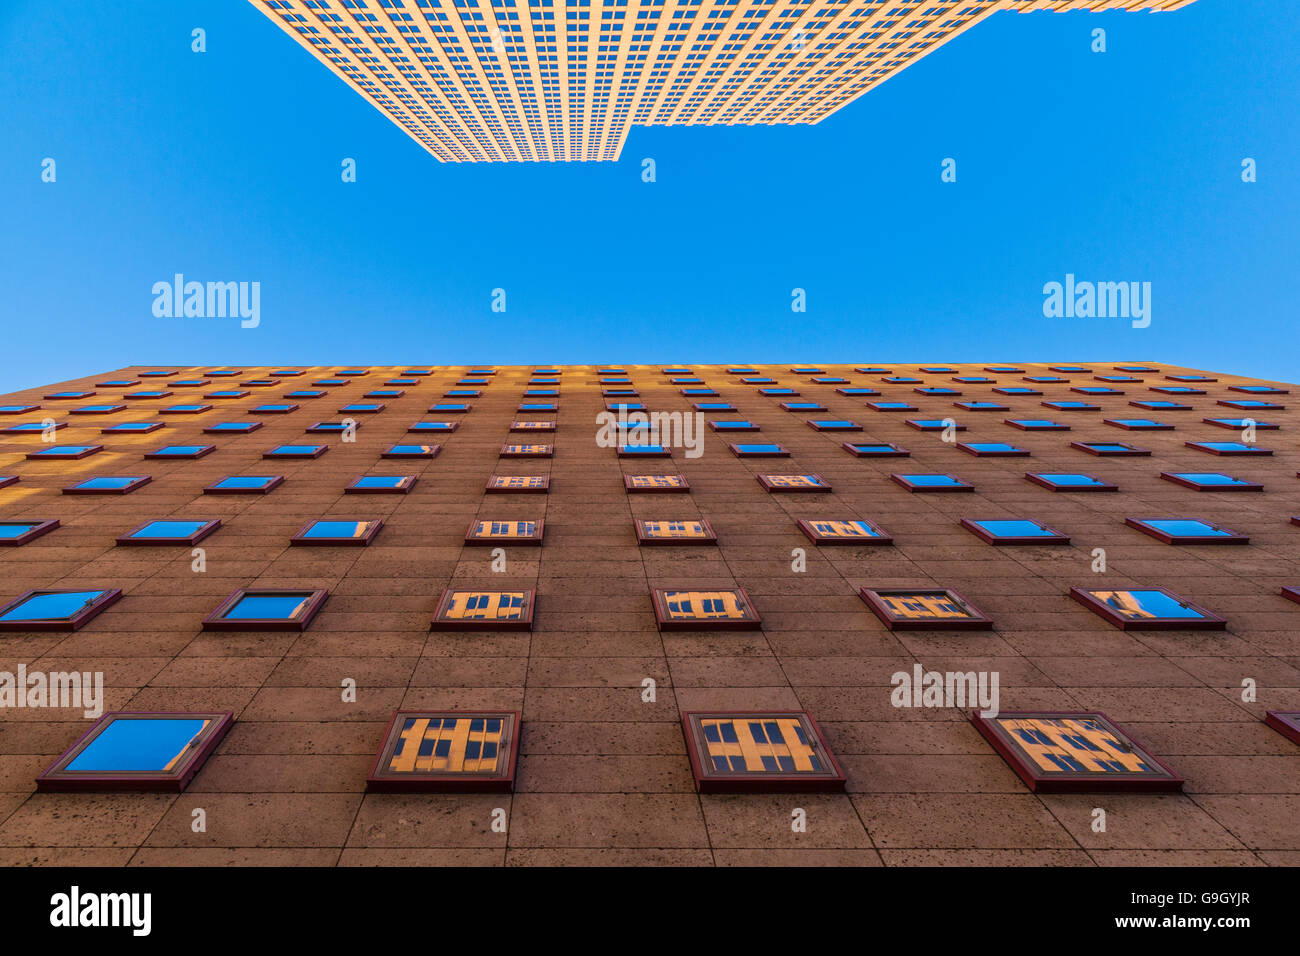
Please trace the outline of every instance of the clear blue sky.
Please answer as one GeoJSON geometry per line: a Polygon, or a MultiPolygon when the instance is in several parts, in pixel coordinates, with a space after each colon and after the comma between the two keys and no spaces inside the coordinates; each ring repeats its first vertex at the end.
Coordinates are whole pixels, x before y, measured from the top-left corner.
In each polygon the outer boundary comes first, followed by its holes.
{"type": "Polygon", "coordinates": [[[998,14],[815,127],[633,128],[619,164],[439,164],[243,0],[77,0],[4,0],[0,10],[0,268],[5,336],[0,391],[132,364],[730,362],[1156,360],[1298,382],[1300,183],[1300,19],[1292,0],[1202,0],[1175,14],[998,14]],[[245,330],[232,320],[154,318],[152,284],[179,272],[192,279],[261,282],[261,327],[245,330]],[[1139,331],[1122,319],[1044,319],[1042,286],[1071,272],[1081,279],[1152,282],[1152,325],[1139,331]],[[1108,53],[1089,51],[1094,26],[1108,30],[1108,53]],[[206,29],[208,53],[190,52],[191,28],[206,29]],[[340,181],[342,158],[358,160],[358,183],[340,181]],[[1259,182],[1241,182],[1242,158],[1257,159],[1259,182]],[[42,158],[57,160],[57,183],[40,182],[42,158]],[[790,312],[792,288],[807,290],[807,313],[790,312]],[[940,182],[943,158],[957,159],[958,182],[940,182]],[[658,182],[641,182],[641,158],[656,159],[658,182]],[[491,292],[506,289],[507,312],[491,312],[491,292]]]}

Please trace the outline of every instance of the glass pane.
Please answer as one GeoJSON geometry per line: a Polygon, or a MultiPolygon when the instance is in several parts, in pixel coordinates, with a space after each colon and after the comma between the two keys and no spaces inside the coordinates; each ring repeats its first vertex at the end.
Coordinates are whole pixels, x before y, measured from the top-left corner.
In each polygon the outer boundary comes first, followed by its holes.
{"type": "Polygon", "coordinates": [[[1055,537],[1054,533],[1029,520],[983,520],[973,522],[996,537],[1055,537]]]}
{"type": "Polygon", "coordinates": [[[1112,610],[1124,617],[1133,620],[1139,620],[1145,618],[1171,618],[1198,619],[1203,616],[1199,612],[1187,607],[1174,598],[1160,591],[1152,590],[1125,590],[1123,591],[1095,591],[1090,593],[1104,601],[1112,610]]]}
{"type": "Polygon", "coordinates": [[[405,479],[400,476],[367,476],[357,479],[355,487],[380,487],[385,488],[400,487],[405,479]]]}
{"type": "Polygon", "coordinates": [[[207,524],[203,521],[163,521],[153,521],[130,536],[134,538],[171,538],[188,537],[196,533],[207,524]]]}
{"type": "Polygon", "coordinates": [[[95,738],[66,768],[72,771],[89,772],[170,771],[208,722],[202,719],[164,719],[118,718],[106,726],[95,738]]]}
{"type": "Polygon", "coordinates": [[[0,616],[0,621],[49,620],[62,620],[69,619],[103,594],[103,590],[60,592],[36,595],[0,616]]]}
{"type": "Polygon", "coordinates": [[[292,618],[305,607],[309,595],[303,594],[291,595],[251,595],[242,597],[222,618],[230,620],[270,619],[287,620],[292,618]]]}
{"type": "Polygon", "coordinates": [[[1230,532],[1218,528],[1196,519],[1143,519],[1146,524],[1173,536],[1230,536],[1230,532]]]}
{"type": "Polygon", "coordinates": [[[232,476],[223,479],[217,483],[217,487],[226,488],[256,488],[264,486],[274,479],[270,477],[260,476],[232,476]]]}
{"type": "Polygon", "coordinates": [[[303,537],[314,538],[350,538],[363,536],[369,526],[367,522],[347,521],[318,521],[303,533],[303,537]]]}
{"type": "Polygon", "coordinates": [[[109,489],[124,488],[140,479],[136,477],[95,477],[87,480],[77,485],[78,488],[90,488],[109,489]]]}
{"type": "Polygon", "coordinates": [[[926,474],[921,474],[917,475],[905,475],[901,476],[910,484],[921,486],[953,486],[962,483],[957,479],[948,475],[926,474]]]}
{"type": "Polygon", "coordinates": [[[15,538],[19,537],[37,526],[35,523],[6,523],[0,525],[0,539],[15,538]]]}

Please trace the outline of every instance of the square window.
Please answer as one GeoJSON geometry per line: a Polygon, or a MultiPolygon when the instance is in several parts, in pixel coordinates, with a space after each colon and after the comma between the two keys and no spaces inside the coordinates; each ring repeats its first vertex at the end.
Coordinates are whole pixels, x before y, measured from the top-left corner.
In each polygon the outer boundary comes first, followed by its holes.
{"type": "Polygon", "coordinates": [[[782,793],[839,792],[845,790],[846,778],[817,725],[807,713],[794,711],[692,712],[682,714],[682,727],[697,789],[701,793],[782,793]]]}
{"type": "Polygon", "coordinates": [[[1082,387],[1071,387],[1070,392],[1092,396],[1121,396],[1125,394],[1123,391],[1107,387],[1095,387],[1086,386],[1082,387]]]}
{"type": "MultiPolygon", "coordinates": [[[[443,393],[443,398],[474,398],[481,397],[482,393],[481,390],[473,389],[453,388],[443,393]]],[[[539,394],[537,390],[524,393],[527,394],[539,394]]],[[[540,394],[554,394],[553,392],[541,392],[540,394]]]]}
{"type": "Polygon", "coordinates": [[[1058,376],[1026,376],[1021,379],[1029,383],[1041,384],[1067,383],[1068,379],[1062,378],[1058,376]]]}
{"type": "Polygon", "coordinates": [[[617,448],[617,457],[622,458],[668,458],[672,457],[670,450],[664,446],[656,444],[620,444],[617,448]]]}
{"type": "Polygon", "coordinates": [[[862,426],[850,420],[830,419],[808,419],[805,423],[815,431],[863,431],[862,426]]]}
{"type": "Polygon", "coordinates": [[[832,485],[818,474],[786,475],[760,474],[755,477],[763,487],[771,493],[795,492],[814,493],[828,493],[832,491],[832,485]]]}
{"type": "Polygon", "coordinates": [[[1283,410],[1286,406],[1278,403],[1255,400],[1220,400],[1215,403],[1220,406],[1228,407],[1246,411],[1283,410]]]}
{"type": "Polygon", "coordinates": [[[358,477],[345,487],[345,493],[394,493],[403,494],[408,493],[417,481],[417,476],[366,475],[358,477]]]}
{"type": "Polygon", "coordinates": [[[479,545],[494,546],[502,544],[512,544],[540,546],[543,542],[544,520],[482,520],[476,519],[470,523],[465,539],[465,545],[479,545]]]}
{"type": "Polygon", "coordinates": [[[733,412],[737,410],[729,402],[717,402],[715,403],[693,403],[693,409],[702,412],[733,412]]]}
{"type": "Polygon", "coordinates": [[[169,377],[178,373],[174,370],[151,370],[136,373],[142,377],[169,377]]]}
{"type": "Polygon", "coordinates": [[[123,404],[101,404],[84,406],[68,410],[69,414],[77,415],[82,414],[112,414],[124,410],[127,406],[123,404]]]}
{"type": "Polygon", "coordinates": [[[733,419],[709,420],[709,427],[716,432],[741,431],[759,431],[761,427],[747,420],[733,419]]]}
{"type": "Polygon", "coordinates": [[[890,474],[891,479],[911,492],[974,492],[974,486],[965,482],[953,474],[890,474]]]}
{"type": "Polygon", "coordinates": [[[240,475],[238,476],[228,476],[203,489],[204,494],[263,494],[268,493],[284,481],[283,476],[254,476],[240,475]]]}
{"type": "Polygon", "coordinates": [[[746,378],[742,378],[740,383],[750,385],[761,385],[776,384],[776,380],[768,377],[750,377],[746,378]]]}
{"type": "Polygon", "coordinates": [[[127,393],[123,397],[134,399],[159,399],[171,396],[173,392],[169,390],[144,390],[140,391],[127,393]]]}
{"type": "Polygon", "coordinates": [[[799,528],[805,536],[818,545],[889,545],[893,543],[892,537],[870,522],[862,519],[845,518],[843,519],[802,519],[797,522],[799,528]]]}
{"type": "Polygon", "coordinates": [[[322,421],[314,423],[305,429],[306,433],[312,434],[317,433],[341,433],[346,432],[349,428],[360,429],[360,423],[353,421],[348,422],[342,421],[322,421]]]}
{"type": "Polygon", "coordinates": [[[38,460],[46,459],[63,460],[75,460],[88,457],[103,450],[103,445],[54,445],[41,451],[27,453],[24,458],[38,460]]]}
{"type": "Polygon", "coordinates": [[[43,396],[43,400],[74,400],[94,396],[96,392],[92,390],[84,390],[80,391],[74,390],[72,391],[65,391],[48,394],[43,396]]]}
{"type": "Polygon", "coordinates": [[[285,394],[284,397],[288,399],[313,399],[322,397],[328,393],[324,390],[316,389],[306,389],[302,390],[296,390],[285,394]]]}
{"type": "Polygon", "coordinates": [[[1257,430],[1278,430],[1281,426],[1276,423],[1257,421],[1252,419],[1232,418],[1203,418],[1202,423],[1213,425],[1217,427],[1241,431],[1250,426],[1257,430]]]}
{"type": "Polygon", "coordinates": [[[1158,368],[1142,365],[1121,365],[1113,367],[1117,371],[1132,373],[1156,373],[1160,371],[1158,368]]]}
{"type": "Polygon", "coordinates": [[[283,377],[295,377],[303,375],[303,371],[295,369],[279,369],[277,370],[272,370],[270,374],[274,376],[283,377]]]}
{"type": "Polygon", "coordinates": [[[489,493],[549,493],[549,475],[491,475],[484,490],[489,493]]]}
{"type": "Polygon", "coordinates": [[[1118,492],[1118,486],[1104,481],[1091,475],[1075,473],[1028,473],[1024,476],[1032,482],[1056,492],[1118,492]]]}
{"type": "Polygon", "coordinates": [[[233,593],[202,621],[204,630],[267,630],[304,631],[327,600],[327,589],[287,590],[241,588],[233,593]]]}
{"type": "Polygon", "coordinates": [[[0,607],[0,631],[68,631],[77,630],[123,596],[120,588],[89,590],[30,590],[0,607]]]}
{"type": "Polygon", "coordinates": [[[1178,402],[1177,401],[1130,401],[1128,406],[1142,408],[1147,410],[1168,411],[1184,411],[1191,410],[1192,406],[1178,402]]]}
{"type": "Polygon", "coordinates": [[[248,396],[252,393],[247,390],[235,389],[230,390],[220,390],[204,394],[204,398],[211,399],[240,399],[248,396]]]}
{"type": "Polygon", "coordinates": [[[62,489],[62,494],[127,494],[152,481],[151,476],[133,476],[129,477],[105,476],[98,476],[86,479],[72,486],[62,489]]]}
{"type": "Polygon", "coordinates": [[[757,369],[745,367],[734,367],[732,368],[727,368],[726,373],[734,375],[757,375],[757,369]]]}
{"type": "Polygon", "coordinates": [[[892,373],[892,369],[880,367],[858,367],[853,370],[860,374],[873,374],[888,375],[892,373]]]}
{"type": "Polygon", "coordinates": [[[148,521],[116,539],[116,545],[184,545],[193,546],[217,530],[221,525],[221,519],[201,520],[158,520],[148,521]]]}
{"type": "Polygon", "coordinates": [[[1102,713],[1095,712],[1005,712],[987,719],[976,712],[971,717],[975,726],[1031,790],[1038,793],[1179,792],[1184,781],[1102,713]]]}
{"type": "Polygon", "coordinates": [[[1198,519],[1180,518],[1152,518],[1142,519],[1129,517],[1125,521],[1126,525],[1141,531],[1168,544],[1190,545],[1209,544],[1249,544],[1249,537],[1198,519]]]}
{"type": "Polygon", "coordinates": [[[1141,430],[1145,431],[1174,430],[1174,425],[1148,419],[1103,419],[1103,423],[1108,425],[1126,430],[1141,430]]]}
{"type": "Polygon", "coordinates": [[[966,431],[966,426],[959,424],[951,419],[908,419],[904,422],[912,428],[922,431],[943,431],[949,429],[956,431],[966,431]]]}
{"type": "MultiPolygon", "coordinates": [[[[351,383],[349,379],[341,378],[327,378],[318,380],[311,383],[316,386],[325,388],[346,386],[351,383]]],[[[267,380],[265,384],[278,384],[278,382],[271,380],[267,380]]],[[[247,385],[252,383],[243,383],[247,385]]]]}
{"type": "Polygon", "coordinates": [[[1222,456],[1269,456],[1273,454],[1272,450],[1240,442],[1220,441],[1214,441],[1192,442],[1185,442],[1186,447],[1212,454],[1222,456]]]}
{"type": "Polygon", "coordinates": [[[198,404],[180,404],[158,410],[160,414],[200,414],[211,410],[213,406],[209,404],[198,404]]]}
{"type": "Polygon", "coordinates": [[[1206,390],[1194,388],[1186,386],[1152,386],[1148,390],[1154,392],[1170,395],[1187,396],[1207,395],[1206,390]]]}
{"type": "Polygon", "coordinates": [[[66,751],[36,779],[38,792],[101,791],[183,791],[225,736],[234,722],[232,713],[161,712],[157,713],[116,711],[104,714],[66,751]]]}
{"type": "Polygon", "coordinates": [[[1166,380],[1180,382],[1213,383],[1218,381],[1217,378],[1200,375],[1165,375],[1166,380]]]}
{"type": "Polygon", "coordinates": [[[437,445],[411,444],[399,443],[393,445],[381,454],[381,458],[392,459],[417,458],[433,458],[439,454],[441,446],[437,445]]]}
{"type": "Polygon", "coordinates": [[[14,404],[10,405],[4,405],[0,406],[0,414],[23,414],[40,409],[41,406],[37,404],[14,404]]]}
{"type": "Polygon", "coordinates": [[[262,458],[270,459],[318,458],[329,449],[327,445],[306,445],[286,444],[277,446],[263,453],[262,458]]]}
{"type": "Polygon", "coordinates": [[[144,455],[144,459],[195,459],[203,457],[215,451],[216,447],[212,445],[173,445],[160,448],[144,455]]]}
{"type": "Polygon", "coordinates": [[[501,446],[499,452],[499,458],[516,458],[553,457],[554,446],[550,444],[508,443],[501,446]]]}
{"type": "Polygon", "coordinates": [[[829,377],[815,377],[811,379],[812,382],[818,384],[847,384],[849,380],[841,377],[827,376],[829,377]]]}
{"type": "MultiPolygon", "coordinates": [[[[524,390],[523,397],[557,397],[559,394],[559,389],[533,388],[524,390]]],[[[604,395],[612,395],[635,396],[639,394],[635,389],[610,389],[603,392],[604,395]]]]}
{"type": "Polygon", "coordinates": [[[1092,589],[1072,587],[1069,595],[1076,601],[1122,630],[1209,629],[1221,630],[1227,628],[1225,620],[1163,588],[1105,589],[1092,589]]]}
{"type": "MultiPolygon", "coordinates": [[[[395,378],[387,380],[384,384],[387,386],[410,386],[418,384],[418,380],[413,378],[395,378]]],[[[386,393],[388,396],[395,397],[405,394],[400,391],[391,391],[386,393]]],[[[378,397],[378,393],[371,393],[366,397],[378,397]]]]}
{"type": "Polygon", "coordinates": [[[1090,403],[1074,401],[1047,401],[1039,403],[1043,407],[1051,408],[1055,410],[1079,412],[1084,411],[1100,411],[1100,406],[1090,403]]]}
{"type": "MultiPolygon", "coordinates": [[[[9,434],[22,434],[37,433],[47,431],[47,426],[42,422],[30,422],[14,425],[10,425],[0,429],[0,433],[9,434]]],[[[56,431],[60,429],[68,427],[67,422],[57,422],[52,425],[48,426],[48,430],[56,431]]]]}
{"type": "Polygon", "coordinates": [[[922,589],[895,588],[883,589],[863,587],[859,592],[861,598],[889,630],[991,629],[994,623],[953,590],[940,588],[922,589]]]}
{"type": "Polygon", "coordinates": [[[452,414],[461,414],[468,413],[472,410],[472,405],[457,403],[438,403],[429,407],[428,411],[435,413],[452,414]]]}
{"type": "Polygon", "coordinates": [[[826,411],[826,408],[818,402],[787,402],[779,404],[783,410],[794,412],[817,412],[826,411]]]}
{"type": "Polygon", "coordinates": [[[1176,473],[1162,472],[1160,478],[1197,490],[1213,492],[1222,491],[1263,491],[1263,485],[1220,473],[1176,473]]]}
{"type": "Polygon", "coordinates": [[[705,590],[699,589],[669,589],[652,589],[652,599],[659,630],[732,629],[761,629],[761,620],[743,588],[705,590]]]}
{"type": "Polygon", "coordinates": [[[1014,428],[1026,431],[1061,431],[1070,430],[1071,426],[1048,419],[1005,419],[1004,423],[1014,428]]]}
{"type": "Polygon", "coordinates": [[[978,443],[963,443],[956,444],[959,449],[977,457],[1030,457],[1029,451],[1007,443],[990,442],[978,443]]]}
{"type": "Polygon", "coordinates": [[[1070,544],[1069,536],[1038,522],[1026,519],[974,519],[962,518],[961,525],[989,544],[1014,546],[1021,545],[1070,544]]]}
{"type": "Polygon", "coordinates": [[[20,480],[18,476],[0,476],[0,488],[4,488],[16,483],[20,480]]]}
{"type": "Polygon", "coordinates": [[[865,406],[879,412],[916,411],[916,407],[906,402],[868,402],[865,406]]]}
{"type": "Polygon", "coordinates": [[[509,792],[513,790],[518,757],[520,716],[517,712],[398,711],[394,716],[367,780],[367,791],[386,793],[415,792],[509,792]]]}
{"type": "Polygon", "coordinates": [[[445,589],[442,594],[430,626],[434,630],[532,630],[536,593],[531,590],[489,590],[445,589]]]}
{"type": "Polygon", "coordinates": [[[101,429],[101,434],[147,434],[165,427],[165,423],[159,422],[127,422],[106,427],[101,429]]]}
{"type": "Polygon", "coordinates": [[[1265,723],[1294,742],[1300,744],[1300,712],[1266,711],[1265,723]]]}
{"type": "Polygon", "coordinates": [[[918,371],[928,374],[953,374],[957,372],[957,369],[944,366],[929,366],[919,368],[918,371]]]}
{"type": "Polygon", "coordinates": [[[96,383],[96,388],[126,388],[135,386],[141,383],[136,379],[115,379],[107,381],[96,383]]]}
{"type": "Polygon", "coordinates": [[[1040,390],[1024,387],[1000,387],[992,389],[994,393],[1011,396],[1040,396],[1044,393],[1040,390]]]}
{"type": "Polygon", "coordinates": [[[951,380],[961,384],[994,384],[996,380],[983,376],[957,376],[951,380]]]}
{"type": "MultiPolygon", "coordinates": [[[[517,406],[517,411],[521,413],[542,412],[554,412],[558,410],[558,405],[554,403],[524,403],[517,406]]],[[[639,404],[634,406],[628,406],[644,410],[644,406],[639,404]]],[[[617,408],[612,408],[607,404],[607,410],[617,411],[617,408]]]]}
{"type": "Polygon", "coordinates": [[[914,392],[925,396],[938,397],[954,397],[962,395],[962,391],[944,387],[918,387],[913,389],[914,392]]]}
{"type": "Polygon", "coordinates": [[[457,430],[459,423],[448,421],[418,421],[409,426],[407,430],[410,433],[437,432],[448,433],[457,430]]]}
{"type": "Polygon", "coordinates": [[[630,493],[686,493],[690,491],[690,485],[682,475],[624,475],[625,490],[630,493]]]}
{"type": "Polygon", "coordinates": [[[210,379],[187,379],[185,380],[178,380],[171,383],[172,387],[201,387],[211,384],[210,379]]]}
{"type": "Polygon", "coordinates": [[[792,374],[807,375],[824,375],[826,370],[814,367],[794,367],[789,370],[792,374]]]}
{"type": "Polygon", "coordinates": [[[846,442],[841,445],[848,452],[856,457],[906,457],[910,455],[909,451],[891,443],[875,442],[858,443],[852,442],[846,442]]]}
{"type": "Polygon", "coordinates": [[[1122,457],[1145,456],[1150,456],[1152,451],[1124,443],[1114,442],[1072,442],[1070,447],[1098,456],[1122,457]]]}
{"type": "Polygon", "coordinates": [[[985,367],[984,371],[996,374],[1021,374],[1025,371],[1023,368],[1012,366],[994,366],[990,367],[985,367]]]}
{"type": "Polygon", "coordinates": [[[684,388],[679,391],[684,397],[695,397],[716,396],[720,394],[716,390],[709,388],[684,388]]]}
{"type": "Polygon", "coordinates": [[[555,421],[545,420],[516,420],[511,422],[509,430],[513,432],[552,432],[556,430],[556,425],[555,421]]]}
{"type": "Polygon", "coordinates": [[[790,452],[781,445],[774,443],[728,443],[728,446],[737,457],[790,457],[790,452]]]}
{"type": "Polygon", "coordinates": [[[716,535],[708,521],[701,519],[636,519],[634,524],[639,545],[672,545],[676,544],[693,545],[703,545],[716,544],[716,535]]]}
{"type": "Polygon", "coordinates": [[[1087,373],[1093,370],[1082,366],[1074,365],[1064,365],[1062,366],[1051,366],[1048,370],[1060,373],[1073,374],[1087,373]]]}
{"type": "Polygon", "coordinates": [[[350,403],[338,409],[340,414],[374,414],[382,412],[387,407],[382,403],[350,403]]]}
{"type": "Polygon", "coordinates": [[[1239,385],[1229,386],[1227,390],[1231,391],[1255,394],[1289,394],[1289,389],[1280,388],[1273,386],[1258,384],[1251,385],[1239,385]]]}
{"type": "Polygon", "coordinates": [[[783,387],[779,388],[762,388],[758,389],[758,394],[769,397],[798,396],[801,394],[798,390],[783,387]]]}
{"type": "Polygon", "coordinates": [[[60,523],[58,519],[46,520],[12,520],[0,521],[0,546],[20,546],[57,528],[60,523]]]}
{"type": "Polygon", "coordinates": [[[279,404],[267,404],[259,405],[249,409],[249,413],[254,414],[286,414],[298,410],[300,405],[292,403],[283,403],[279,404]]]}
{"type": "Polygon", "coordinates": [[[207,376],[215,378],[226,377],[236,377],[245,373],[243,370],[236,370],[225,369],[221,370],[216,370],[205,373],[207,376]]]}
{"type": "Polygon", "coordinates": [[[953,402],[954,407],[960,408],[971,411],[987,412],[990,411],[1008,411],[1009,407],[999,403],[993,402],[973,401],[953,402]]]}
{"type": "Polygon", "coordinates": [[[379,532],[383,526],[382,520],[355,520],[323,519],[310,522],[301,528],[291,539],[291,545],[305,546],[328,545],[367,546],[379,532]]]}

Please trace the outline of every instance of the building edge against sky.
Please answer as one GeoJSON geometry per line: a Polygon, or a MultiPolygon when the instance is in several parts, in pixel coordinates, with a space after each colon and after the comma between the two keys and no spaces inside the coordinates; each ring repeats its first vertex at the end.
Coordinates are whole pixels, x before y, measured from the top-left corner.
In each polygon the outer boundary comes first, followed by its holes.
{"type": "Polygon", "coordinates": [[[451,162],[617,160],[629,129],[634,126],[815,124],[959,34],[999,11],[1171,11],[1193,0],[593,0],[249,0],[255,6],[438,159],[451,162]]]}

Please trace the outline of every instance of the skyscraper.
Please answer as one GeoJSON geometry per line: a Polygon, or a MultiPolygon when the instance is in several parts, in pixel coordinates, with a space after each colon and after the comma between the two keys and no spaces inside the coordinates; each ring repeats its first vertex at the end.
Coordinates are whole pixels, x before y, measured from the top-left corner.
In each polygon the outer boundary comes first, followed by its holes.
{"type": "Polygon", "coordinates": [[[779,125],[816,123],[950,39],[999,11],[1174,10],[1192,0],[287,0],[249,0],[438,159],[451,162],[617,160],[632,125],[779,125]]]}

